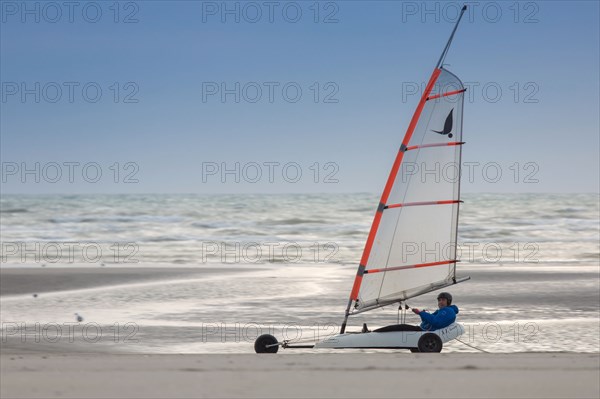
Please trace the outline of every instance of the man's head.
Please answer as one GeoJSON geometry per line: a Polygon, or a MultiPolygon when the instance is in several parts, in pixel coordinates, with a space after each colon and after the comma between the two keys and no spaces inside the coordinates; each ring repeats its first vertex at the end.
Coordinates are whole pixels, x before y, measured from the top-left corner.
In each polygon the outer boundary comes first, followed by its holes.
{"type": "Polygon", "coordinates": [[[438,308],[441,309],[445,307],[450,306],[452,303],[452,297],[451,293],[443,292],[439,294],[437,298],[438,302],[438,308]]]}

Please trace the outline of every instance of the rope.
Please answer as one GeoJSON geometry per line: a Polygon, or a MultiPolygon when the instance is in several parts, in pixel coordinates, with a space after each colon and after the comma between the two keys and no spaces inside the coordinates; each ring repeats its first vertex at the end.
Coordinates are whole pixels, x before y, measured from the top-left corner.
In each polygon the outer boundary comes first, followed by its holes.
{"type": "Polygon", "coordinates": [[[410,307],[406,304],[402,302],[399,303],[399,304],[397,316],[398,322],[398,324],[404,324],[406,321],[406,312],[410,307]],[[402,315],[402,316],[399,315],[403,314],[402,315]],[[402,310],[402,314],[401,312],[402,310]]]}
{"type": "Polygon", "coordinates": [[[455,340],[464,344],[465,345],[482,352],[487,353],[492,353],[487,351],[486,351],[482,349],[469,344],[460,340],[461,339],[455,338],[455,340]]]}

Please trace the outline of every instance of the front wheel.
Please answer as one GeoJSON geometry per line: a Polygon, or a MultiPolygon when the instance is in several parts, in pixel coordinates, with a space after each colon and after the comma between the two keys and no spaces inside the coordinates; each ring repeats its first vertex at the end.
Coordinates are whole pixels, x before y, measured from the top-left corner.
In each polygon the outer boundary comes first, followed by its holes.
{"type": "Polygon", "coordinates": [[[437,353],[441,352],[443,345],[441,339],[437,334],[431,333],[426,333],[419,338],[418,345],[418,349],[420,352],[433,353],[437,353]]]}
{"type": "Polygon", "coordinates": [[[277,353],[279,348],[278,342],[276,338],[269,334],[263,334],[257,338],[255,342],[254,347],[256,353],[277,353]]]}

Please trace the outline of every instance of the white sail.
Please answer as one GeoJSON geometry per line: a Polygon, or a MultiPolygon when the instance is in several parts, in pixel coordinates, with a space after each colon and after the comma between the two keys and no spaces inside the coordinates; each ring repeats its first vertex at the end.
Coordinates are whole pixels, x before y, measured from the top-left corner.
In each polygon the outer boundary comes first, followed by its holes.
{"type": "Polygon", "coordinates": [[[402,155],[398,170],[394,177],[370,248],[364,248],[369,250],[355,306],[357,310],[375,307],[409,298],[455,282],[456,240],[459,204],[460,170],[464,87],[459,78],[442,68],[434,72],[435,82],[430,92],[424,94],[424,102],[412,131],[408,131],[401,149],[402,155]]]}

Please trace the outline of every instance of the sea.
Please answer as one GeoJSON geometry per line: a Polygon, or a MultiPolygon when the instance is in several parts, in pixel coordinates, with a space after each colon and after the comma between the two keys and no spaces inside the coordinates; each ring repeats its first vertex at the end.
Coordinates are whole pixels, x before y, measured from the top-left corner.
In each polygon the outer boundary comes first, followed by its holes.
{"type": "MultiPolygon", "coordinates": [[[[117,278],[108,285],[80,284],[65,277],[64,289],[1,295],[2,344],[19,340],[22,344],[66,351],[148,353],[252,353],[255,337],[267,333],[291,342],[313,343],[338,332],[361,255],[379,198],[375,193],[336,194],[206,195],[195,194],[77,195],[2,195],[0,199],[1,269],[64,268],[74,275],[81,269],[111,270],[128,269],[143,276],[155,269],[189,269],[189,274],[121,281],[117,278]]],[[[463,194],[459,224],[457,277],[470,276],[470,280],[448,288],[460,310],[458,321],[466,328],[463,337],[444,345],[444,352],[600,352],[600,196],[596,194],[535,194],[463,194]]],[[[400,322],[419,324],[418,316],[395,305],[351,316],[348,331],[359,331],[365,322],[370,329],[400,322]]],[[[436,292],[408,300],[408,306],[435,310],[436,292]]],[[[314,349],[284,349],[291,353],[307,353],[314,349]]]]}

